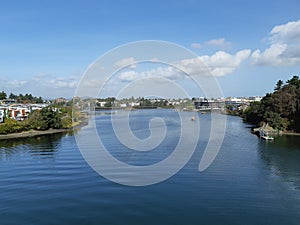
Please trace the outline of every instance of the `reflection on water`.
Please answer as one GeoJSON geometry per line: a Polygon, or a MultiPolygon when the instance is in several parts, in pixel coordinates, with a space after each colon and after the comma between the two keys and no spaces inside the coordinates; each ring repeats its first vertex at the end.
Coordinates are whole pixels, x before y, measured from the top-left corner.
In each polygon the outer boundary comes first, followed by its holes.
{"type": "Polygon", "coordinates": [[[7,160],[14,156],[28,154],[32,156],[43,158],[52,158],[54,157],[63,136],[72,135],[72,132],[67,132],[63,133],[57,133],[48,135],[44,135],[26,138],[14,139],[0,140],[0,160],[7,160]]]}
{"type": "Polygon", "coordinates": [[[266,163],[266,164],[272,173],[277,175],[281,177],[285,182],[290,182],[295,188],[300,189],[300,136],[277,136],[273,142],[266,142],[262,140],[260,141],[258,150],[261,157],[266,163]]]}
{"type": "MultiPolygon", "coordinates": [[[[198,168],[210,129],[209,124],[210,119],[209,114],[199,116],[201,129],[199,143],[194,155],[184,168],[171,178],[159,184],[145,187],[129,187],[113,183],[94,172],[84,160],[76,144],[74,137],[67,134],[57,134],[18,140],[0,141],[0,224],[20,225],[35,224],[42,225],[65,224],[79,225],[84,224],[128,224],[132,225],[161,224],[167,225],[196,224],[249,225],[280,224],[299,225],[300,217],[300,154],[299,145],[300,137],[278,137],[272,142],[267,143],[254,136],[239,117],[228,117],[226,134],[220,153],[210,167],[206,171],[199,173],[198,168]]],[[[120,160],[126,159],[130,163],[134,163],[138,160],[152,162],[163,159],[167,156],[176,136],[176,124],[177,116],[166,110],[145,111],[132,112],[133,122],[149,121],[149,115],[168,115],[166,123],[171,133],[163,144],[163,151],[149,152],[145,157],[128,150],[127,159],[123,151],[128,149],[121,148],[114,137],[108,121],[108,115],[95,116],[99,135],[103,135],[103,141],[120,160]]],[[[144,138],[149,132],[144,124],[132,124],[134,132],[144,138]]],[[[89,134],[89,126],[79,131],[82,137],[87,138],[89,134]]],[[[129,175],[121,171],[119,175],[125,177],[129,175]]],[[[91,148],[91,142],[86,146],[91,148]]]]}

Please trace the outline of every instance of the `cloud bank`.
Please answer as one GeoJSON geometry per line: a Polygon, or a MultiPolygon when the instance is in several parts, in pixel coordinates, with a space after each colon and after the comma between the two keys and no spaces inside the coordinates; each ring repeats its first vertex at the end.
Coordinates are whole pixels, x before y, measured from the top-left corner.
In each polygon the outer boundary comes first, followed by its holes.
{"type": "Polygon", "coordinates": [[[118,78],[123,82],[131,82],[138,79],[149,77],[153,77],[157,76],[167,78],[173,80],[178,80],[183,79],[186,75],[183,73],[187,73],[187,75],[196,76],[213,76],[217,77],[224,76],[228,75],[232,73],[250,56],[251,52],[249,49],[239,51],[234,54],[230,54],[223,51],[219,51],[212,55],[211,56],[207,55],[197,57],[183,60],[174,63],[174,66],[159,66],[155,68],[139,72],[135,70],[129,70],[123,71],[119,73],[118,78]]]}
{"type": "Polygon", "coordinates": [[[254,65],[267,66],[287,66],[294,65],[300,63],[300,20],[296,21],[285,23],[287,24],[279,25],[274,27],[269,34],[268,41],[269,47],[263,51],[259,50],[255,50],[252,54],[251,58],[254,65]]]}

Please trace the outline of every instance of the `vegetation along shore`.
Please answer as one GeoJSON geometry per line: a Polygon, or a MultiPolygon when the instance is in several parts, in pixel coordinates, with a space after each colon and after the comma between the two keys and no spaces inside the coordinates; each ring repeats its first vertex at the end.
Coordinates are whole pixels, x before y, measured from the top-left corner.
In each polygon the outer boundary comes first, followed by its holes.
{"type": "Polygon", "coordinates": [[[98,107],[115,108],[117,104],[119,108],[122,108],[130,106],[136,109],[154,107],[173,108],[175,103],[183,109],[199,110],[209,108],[218,107],[222,106],[227,108],[227,114],[241,116],[244,121],[269,133],[274,133],[290,135],[296,135],[300,133],[300,81],[298,76],[294,76],[285,82],[279,80],[276,85],[273,93],[268,93],[259,100],[255,100],[239,105],[238,104],[232,105],[232,101],[221,100],[207,101],[196,101],[196,99],[186,99],[176,102],[163,100],[138,98],[137,103],[118,101],[114,98],[110,98],[99,100],[89,99],[81,101],[80,99],[74,98],[68,102],[66,99],[61,98],[51,102],[42,101],[41,98],[33,97],[31,94],[19,95],[10,94],[8,100],[6,93],[0,91],[0,100],[2,100],[0,107],[0,140],[3,139],[28,137],[67,131],[87,123],[87,118],[80,112],[85,110],[84,105],[94,105],[94,110],[98,107]],[[74,105],[77,105],[78,110],[72,111],[74,105]]]}
{"type": "Polygon", "coordinates": [[[228,110],[230,114],[239,115],[243,117],[244,121],[257,127],[265,127],[269,133],[275,133],[291,135],[296,135],[300,133],[300,81],[298,76],[293,76],[291,79],[284,82],[281,80],[278,81],[274,89],[274,93],[268,93],[259,101],[251,102],[249,106],[244,110],[236,111],[232,111],[228,110]]]}
{"type": "Polygon", "coordinates": [[[7,139],[29,137],[69,131],[79,126],[82,126],[87,123],[86,119],[79,111],[73,112],[72,109],[72,101],[58,101],[48,102],[40,101],[40,98],[33,97],[30,93],[20,97],[10,93],[10,97],[16,97],[16,99],[6,99],[6,93],[2,92],[1,91],[0,96],[2,99],[2,103],[0,106],[1,121],[0,128],[0,140],[7,139]]]}

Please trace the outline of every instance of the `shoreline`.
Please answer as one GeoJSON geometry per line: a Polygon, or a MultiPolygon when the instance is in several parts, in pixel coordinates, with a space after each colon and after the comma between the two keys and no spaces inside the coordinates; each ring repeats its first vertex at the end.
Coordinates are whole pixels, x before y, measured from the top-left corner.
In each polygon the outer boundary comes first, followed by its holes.
{"type": "Polygon", "coordinates": [[[26,131],[18,133],[12,133],[8,134],[0,135],[0,141],[3,140],[11,139],[28,138],[32,137],[45,135],[50,134],[61,133],[71,131],[74,129],[72,128],[68,128],[70,129],[51,129],[43,131],[34,130],[26,131]]]}
{"type": "MultiPolygon", "coordinates": [[[[300,136],[300,133],[295,132],[291,131],[267,131],[270,135],[277,136],[284,136],[282,135],[291,136],[300,136]]],[[[251,128],[251,133],[256,134],[260,128],[259,127],[257,128],[251,128]]]]}
{"type": "Polygon", "coordinates": [[[43,130],[34,130],[24,131],[19,133],[1,134],[0,137],[0,141],[2,140],[13,139],[28,138],[45,135],[60,133],[68,132],[73,131],[80,128],[85,126],[88,124],[88,120],[84,120],[80,123],[70,128],[62,129],[50,129],[42,131],[43,130]]]}
{"type": "Polygon", "coordinates": [[[288,132],[283,132],[277,135],[282,135],[295,136],[300,136],[300,133],[292,132],[286,131],[288,132]]]}

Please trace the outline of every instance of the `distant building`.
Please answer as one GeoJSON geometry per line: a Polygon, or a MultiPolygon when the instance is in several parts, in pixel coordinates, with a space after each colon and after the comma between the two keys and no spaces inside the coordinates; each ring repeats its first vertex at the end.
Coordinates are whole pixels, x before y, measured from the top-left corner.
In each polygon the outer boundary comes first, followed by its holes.
{"type": "Polygon", "coordinates": [[[246,103],[246,100],[244,98],[240,98],[230,97],[231,98],[227,98],[225,101],[225,103],[228,107],[228,105],[234,106],[238,106],[242,105],[246,103]]]}
{"type": "Polygon", "coordinates": [[[99,107],[105,107],[105,106],[107,102],[103,101],[99,101],[95,104],[99,107]]]}
{"type": "Polygon", "coordinates": [[[10,118],[21,121],[22,120],[27,119],[30,112],[31,111],[27,108],[23,107],[13,107],[8,109],[9,115],[10,118]]]}
{"type": "Polygon", "coordinates": [[[4,121],[5,114],[4,110],[1,109],[0,112],[0,123],[3,123],[4,121]]]}
{"type": "Polygon", "coordinates": [[[202,110],[211,109],[223,109],[225,105],[224,101],[219,99],[209,99],[202,97],[198,98],[195,98],[194,100],[194,104],[196,109],[204,109],[202,110]]]}
{"type": "Polygon", "coordinates": [[[62,97],[55,99],[55,103],[64,103],[68,102],[68,100],[62,97]]]}
{"type": "Polygon", "coordinates": [[[254,101],[258,102],[261,101],[262,97],[258,96],[251,96],[253,97],[249,97],[249,101],[254,101]]]}
{"type": "Polygon", "coordinates": [[[130,107],[139,106],[140,106],[140,103],[136,102],[130,102],[129,105],[130,107]]]}
{"type": "Polygon", "coordinates": [[[14,104],[16,102],[15,99],[5,99],[1,101],[3,102],[1,103],[6,104],[14,104]]]}

